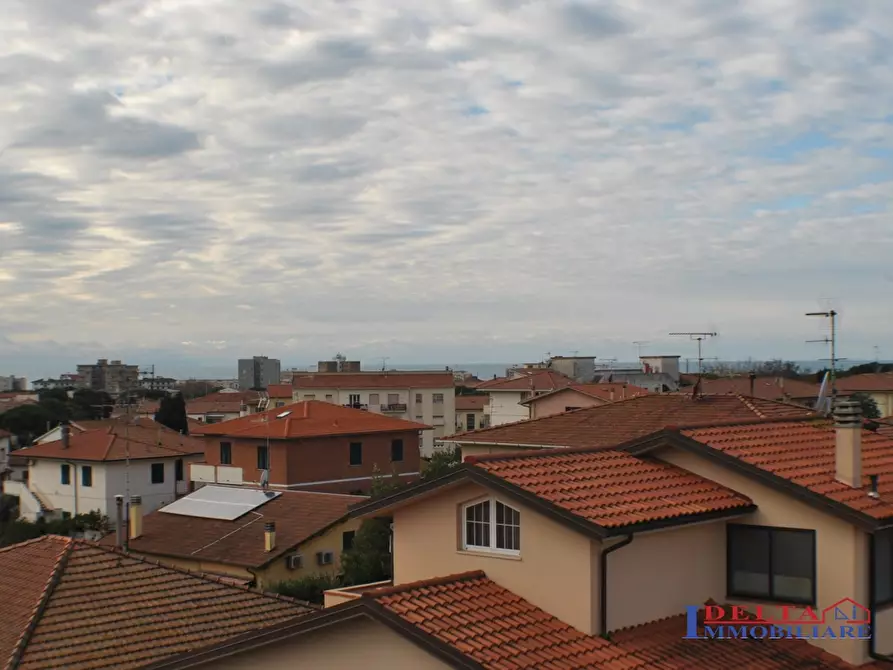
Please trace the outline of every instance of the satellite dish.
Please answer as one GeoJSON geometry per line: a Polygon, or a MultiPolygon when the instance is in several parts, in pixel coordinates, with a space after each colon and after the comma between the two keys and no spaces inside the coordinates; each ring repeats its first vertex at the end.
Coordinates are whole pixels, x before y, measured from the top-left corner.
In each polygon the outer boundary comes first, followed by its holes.
{"type": "Polygon", "coordinates": [[[264,469],[261,474],[260,481],[260,485],[262,489],[266,490],[269,485],[269,469],[264,469]]]}

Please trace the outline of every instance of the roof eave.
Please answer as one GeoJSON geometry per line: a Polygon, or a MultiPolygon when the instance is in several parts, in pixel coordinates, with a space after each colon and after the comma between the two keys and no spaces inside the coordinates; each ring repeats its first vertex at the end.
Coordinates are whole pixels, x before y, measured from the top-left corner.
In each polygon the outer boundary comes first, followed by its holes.
{"type": "Polygon", "coordinates": [[[756,512],[758,508],[755,503],[738,505],[732,508],[672,517],[642,523],[608,528],[607,537],[625,536],[639,533],[671,529],[699,523],[703,523],[740,517],[756,512]]]}

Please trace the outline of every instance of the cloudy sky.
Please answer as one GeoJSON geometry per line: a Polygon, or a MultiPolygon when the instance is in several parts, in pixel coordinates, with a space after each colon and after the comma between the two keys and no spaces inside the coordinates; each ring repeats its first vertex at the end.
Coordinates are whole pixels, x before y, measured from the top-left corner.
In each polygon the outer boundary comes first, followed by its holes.
{"type": "Polygon", "coordinates": [[[802,313],[830,306],[841,311],[841,355],[893,358],[893,224],[893,4],[888,0],[594,0],[573,2],[506,0],[2,0],[0,62],[0,372],[43,376],[101,356],[157,364],[171,374],[262,353],[299,365],[343,351],[352,357],[412,362],[513,361],[578,350],[629,361],[635,340],[648,340],[651,352],[693,354],[692,344],[666,336],[670,331],[717,330],[711,353],[723,357],[820,357],[822,324],[802,313]]]}

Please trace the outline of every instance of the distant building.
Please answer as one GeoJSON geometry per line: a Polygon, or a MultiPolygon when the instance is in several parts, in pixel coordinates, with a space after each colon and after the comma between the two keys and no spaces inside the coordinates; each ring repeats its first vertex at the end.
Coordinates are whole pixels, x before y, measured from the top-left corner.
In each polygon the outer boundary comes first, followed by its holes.
{"type": "Polygon", "coordinates": [[[678,391],[680,378],[678,360],[679,356],[640,356],[641,367],[631,368],[596,369],[592,382],[597,383],[623,382],[643,388],[652,393],[662,393],[678,391]]]}
{"type": "Polygon", "coordinates": [[[17,377],[13,375],[9,376],[0,376],[0,392],[23,391],[27,389],[27,379],[23,377],[17,377]]]}
{"type": "Polygon", "coordinates": [[[74,373],[64,373],[58,378],[52,378],[33,380],[32,387],[34,391],[40,391],[58,389],[79,389],[87,387],[87,379],[82,375],[74,373]]]}
{"type": "Polygon", "coordinates": [[[145,376],[139,380],[139,387],[146,390],[159,390],[166,391],[175,389],[178,383],[177,379],[159,376],[145,376]]]}
{"type": "Polygon", "coordinates": [[[489,418],[489,425],[494,426],[529,419],[529,409],[521,403],[539,395],[549,393],[573,384],[574,380],[552,370],[535,368],[506,379],[495,379],[479,384],[474,388],[489,395],[489,402],[483,407],[489,418]]]}
{"type": "Polygon", "coordinates": [[[239,388],[243,390],[256,389],[266,389],[268,385],[280,383],[281,369],[280,359],[271,359],[265,356],[256,356],[250,359],[238,359],[238,376],[239,388]]]}
{"type": "Polygon", "coordinates": [[[547,367],[560,373],[580,383],[587,383],[591,382],[595,373],[595,356],[554,356],[549,358],[547,363],[547,367]]]}
{"type": "Polygon", "coordinates": [[[464,432],[489,427],[489,418],[488,408],[490,397],[489,395],[461,395],[455,397],[456,421],[456,432],[464,432]]]}
{"type": "Polygon", "coordinates": [[[189,400],[186,404],[187,417],[202,423],[212,424],[226,421],[257,412],[259,407],[265,409],[267,398],[258,391],[241,391],[225,390],[189,400]]]}
{"type": "Polygon", "coordinates": [[[332,361],[319,361],[317,365],[317,371],[322,373],[325,372],[361,372],[361,361],[347,361],[344,357],[339,354],[332,361]]]}
{"type": "Polygon", "coordinates": [[[645,389],[625,383],[606,383],[604,384],[576,384],[547,393],[529,398],[521,403],[529,408],[530,419],[537,419],[561,413],[627,399],[649,393],[645,389]]]}
{"type": "Polygon", "coordinates": [[[139,366],[125,364],[118,360],[99,359],[96,364],[85,364],[77,366],[77,374],[84,379],[86,388],[98,391],[103,391],[115,395],[137,387],[139,382],[139,366]]]}

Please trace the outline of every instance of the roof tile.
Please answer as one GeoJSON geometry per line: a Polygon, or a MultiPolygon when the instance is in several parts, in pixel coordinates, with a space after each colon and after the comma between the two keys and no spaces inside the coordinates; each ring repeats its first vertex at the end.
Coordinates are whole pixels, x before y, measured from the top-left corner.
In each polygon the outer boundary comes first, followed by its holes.
{"type": "Polygon", "coordinates": [[[552,391],[572,385],[574,380],[553,370],[542,370],[510,378],[499,378],[483,382],[476,385],[475,389],[488,392],[495,391],[516,391],[533,390],[543,392],[552,391]]]}
{"type": "Polygon", "coordinates": [[[364,373],[318,373],[296,374],[293,378],[292,384],[294,388],[309,389],[372,389],[399,388],[424,389],[422,388],[442,389],[453,388],[455,384],[455,378],[452,372],[401,372],[364,373]]]}

